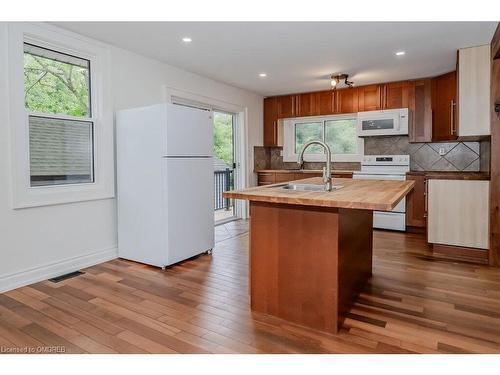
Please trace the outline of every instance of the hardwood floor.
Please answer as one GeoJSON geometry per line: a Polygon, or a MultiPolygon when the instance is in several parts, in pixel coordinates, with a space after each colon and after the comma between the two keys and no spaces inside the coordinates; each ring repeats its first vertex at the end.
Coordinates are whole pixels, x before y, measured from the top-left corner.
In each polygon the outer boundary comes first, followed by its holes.
{"type": "Polygon", "coordinates": [[[500,353],[500,269],[463,263],[455,263],[432,259],[425,248],[423,235],[376,231],[374,235],[374,276],[350,311],[339,334],[334,336],[293,325],[272,317],[251,312],[249,308],[247,271],[248,259],[248,234],[240,234],[246,223],[234,224],[230,237],[221,235],[212,256],[203,255],[164,271],[124,260],[115,260],[86,269],[83,275],[57,283],[46,281],[5,293],[0,295],[0,347],[4,353],[9,348],[63,347],[66,352],[77,353],[383,353],[500,353]]]}

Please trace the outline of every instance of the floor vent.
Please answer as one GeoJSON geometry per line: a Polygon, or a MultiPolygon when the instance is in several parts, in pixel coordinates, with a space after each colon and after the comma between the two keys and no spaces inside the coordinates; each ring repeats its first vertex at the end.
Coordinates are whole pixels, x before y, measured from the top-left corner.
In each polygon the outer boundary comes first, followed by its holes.
{"type": "Polygon", "coordinates": [[[74,272],[73,272],[66,274],[53,278],[49,279],[49,281],[56,283],[78,276],[84,274],[84,272],[80,271],[76,271],[74,272]]]}

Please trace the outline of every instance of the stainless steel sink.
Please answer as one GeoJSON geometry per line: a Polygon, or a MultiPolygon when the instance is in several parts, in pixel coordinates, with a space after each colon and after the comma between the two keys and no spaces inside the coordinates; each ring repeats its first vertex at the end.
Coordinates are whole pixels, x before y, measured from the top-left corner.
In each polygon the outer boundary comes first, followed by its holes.
{"type": "MultiPolygon", "coordinates": [[[[281,186],[281,188],[286,190],[303,191],[326,191],[324,185],[310,184],[285,184],[281,186]]],[[[342,185],[332,185],[332,191],[337,190],[343,187],[342,185]]]]}

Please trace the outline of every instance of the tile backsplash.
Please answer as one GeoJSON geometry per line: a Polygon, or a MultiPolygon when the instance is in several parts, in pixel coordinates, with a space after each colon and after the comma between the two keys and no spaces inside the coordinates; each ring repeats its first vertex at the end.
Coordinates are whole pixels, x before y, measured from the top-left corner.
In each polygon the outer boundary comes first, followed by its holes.
{"type": "MultiPolygon", "coordinates": [[[[367,137],[364,142],[365,155],[389,154],[410,154],[411,170],[420,171],[476,171],[489,172],[490,146],[490,141],[471,142],[413,143],[409,143],[408,136],[382,136],[378,137],[367,137]]],[[[281,155],[282,147],[267,147],[255,146],[254,151],[254,169],[297,169],[297,163],[284,162],[281,155]]],[[[333,169],[360,170],[360,163],[333,163],[333,169]]],[[[313,162],[305,162],[304,169],[321,169],[325,163],[313,162]]]]}
{"type": "MultiPolygon", "coordinates": [[[[282,147],[272,147],[254,146],[254,170],[271,169],[297,169],[298,165],[294,162],[284,162],[281,155],[282,147]]],[[[332,168],[338,170],[360,170],[360,163],[338,162],[332,163],[332,168]]],[[[313,170],[321,170],[326,163],[321,162],[304,162],[304,169],[313,170]]]]}
{"type": "Polygon", "coordinates": [[[389,136],[385,137],[369,137],[365,138],[365,155],[390,154],[410,154],[411,170],[420,171],[479,171],[485,169],[481,167],[481,146],[480,142],[453,142],[431,143],[409,143],[409,138],[406,136],[389,136]]]}

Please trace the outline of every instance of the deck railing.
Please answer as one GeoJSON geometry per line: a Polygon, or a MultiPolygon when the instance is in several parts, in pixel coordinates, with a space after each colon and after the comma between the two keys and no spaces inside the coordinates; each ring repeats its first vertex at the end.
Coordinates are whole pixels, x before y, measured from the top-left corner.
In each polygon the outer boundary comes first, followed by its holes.
{"type": "Polygon", "coordinates": [[[215,190],[215,211],[223,209],[230,210],[232,207],[232,200],[227,198],[223,198],[223,192],[228,191],[233,189],[234,179],[233,170],[229,169],[219,171],[214,171],[215,190]]]}

